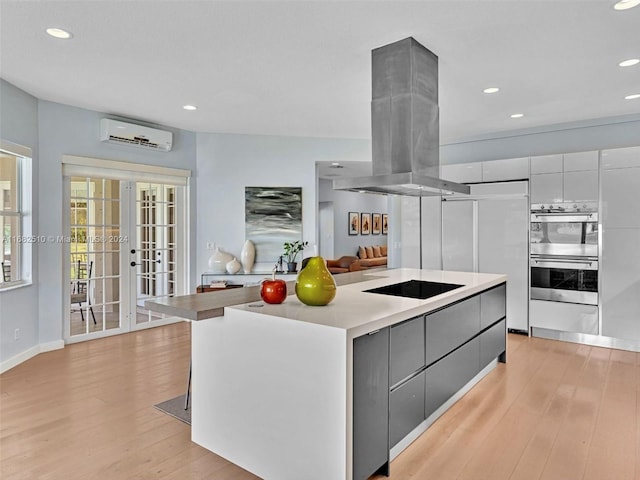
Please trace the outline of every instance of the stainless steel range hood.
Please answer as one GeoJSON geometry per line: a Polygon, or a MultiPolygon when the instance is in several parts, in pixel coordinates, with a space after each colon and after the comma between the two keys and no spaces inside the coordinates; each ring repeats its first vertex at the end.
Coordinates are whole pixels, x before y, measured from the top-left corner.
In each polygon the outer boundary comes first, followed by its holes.
{"type": "Polygon", "coordinates": [[[459,194],[470,194],[469,186],[445,180],[439,178],[439,119],[438,96],[438,57],[414,39],[410,37],[394,43],[372,50],[372,100],[371,104],[372,126],[372,158],[373,176],[336,179],[333,183],[333,189],[383,194],[392,194],[410,196],[425,196],[459,194]]]}

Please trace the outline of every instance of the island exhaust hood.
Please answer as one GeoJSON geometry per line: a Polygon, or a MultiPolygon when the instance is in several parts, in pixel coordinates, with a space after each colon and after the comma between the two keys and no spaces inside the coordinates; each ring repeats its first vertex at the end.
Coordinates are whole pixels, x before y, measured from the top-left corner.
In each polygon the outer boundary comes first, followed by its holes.
{"type": "Polygon", "coordinates": [[[437,195],[470,194],[469,186],[445,180],[439,178],[439,118],[438,95],[438,57],[410,36],[409,38],[372,50],[372,99],[371,106],[372,128],[372,176],[336,179],[333,183],[333,189],[370,193],[412,196],[432,196],[437,195]]]}

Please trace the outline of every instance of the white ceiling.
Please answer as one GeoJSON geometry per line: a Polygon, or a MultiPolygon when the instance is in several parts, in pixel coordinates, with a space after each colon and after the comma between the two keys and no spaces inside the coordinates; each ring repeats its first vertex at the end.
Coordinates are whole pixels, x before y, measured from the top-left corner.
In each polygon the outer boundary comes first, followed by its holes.
{"type": "Polygon", "coordinates": [[[640,100],[624,100],[623,96],[640,92],[640,65],[623,69],[617,66],[623,59],[640,57],[640,6],[620,13],[612,8],[614,0],[392,1],[288,1],[0,1],[0,76],[38,98],[198,132],[224,132],[297,136],[370,138],[370,50],[411,35],[439,56],[441,131],[442,145],[481,135],[559,123],[640,113],[640,100]],[[44,33],[50,25],[66,29],[75,35],[72,40],[55,40],[44,33]],[[502,90],[496,95],[482,94],[483,87],[499,86],[502,90]],[[181,106],[188,103],[199,106],[196,112],[184,111],[181,106]],[[525,117],[514,121],[509,114],[523,112],[525,117]]]}

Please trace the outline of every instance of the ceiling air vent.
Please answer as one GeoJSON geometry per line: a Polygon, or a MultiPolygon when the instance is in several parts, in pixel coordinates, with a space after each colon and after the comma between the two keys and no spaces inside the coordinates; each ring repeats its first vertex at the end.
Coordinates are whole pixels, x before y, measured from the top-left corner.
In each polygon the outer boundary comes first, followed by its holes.
{"type": "Polygon", "coordinates": [[[101,120],[100,127],[100,141],[130,145],[146,149],[164,151],[170,151],[172,147],[172,132],[167,131],[106,118],[101,120]]]}

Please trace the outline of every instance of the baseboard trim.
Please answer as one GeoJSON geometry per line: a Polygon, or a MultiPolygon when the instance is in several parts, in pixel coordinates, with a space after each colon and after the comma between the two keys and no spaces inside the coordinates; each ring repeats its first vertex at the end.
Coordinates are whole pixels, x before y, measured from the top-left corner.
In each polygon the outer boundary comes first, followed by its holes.
{"type": "Polygon", "coordinates": [[[9,370],[30,359],[41,353],[64,348],[64,340],[57,340],[54,341],[36,345],[0,363],[0,374],[4,373],[9,370]]]}

